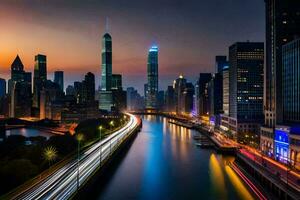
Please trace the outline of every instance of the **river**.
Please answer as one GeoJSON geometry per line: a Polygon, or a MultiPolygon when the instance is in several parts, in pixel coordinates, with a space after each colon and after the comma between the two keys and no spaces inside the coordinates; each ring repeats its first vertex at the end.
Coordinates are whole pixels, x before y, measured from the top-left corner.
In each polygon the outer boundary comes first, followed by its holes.
{"type": "Polygon", "coordinates": [[[235,158],[228,156],[223,156],[210,149],[201,149],[194,144],[193,135],[198,132],[168,123],[168,118],[147,115],[143,117],[143,127],[141,131],[137,136],[126,153],[122,157],[116,166],[112,166],[105,176],[107,178],[101,178],[93,185],[92,194],[92,199],[107,200],[117,200],[121,199],[140,200],[157,200],[206,199],[204,200],[212,199],[216,200],[227,199],[254,199],[253,195],[230,167],[225,164],[229,161],[231,161],[235,158]]]}
{"type": "Polygon", "coordinates": [[[42,136],[48,138],[52,136],[53,134],[45,132],[46,131],[37,130],[39,129],[27,128],[19,128],[21,129],[16,129],[6,130],[6,135],[7,137],[11,135],[21,135],[25,137],[31,137],[42,136]]]}

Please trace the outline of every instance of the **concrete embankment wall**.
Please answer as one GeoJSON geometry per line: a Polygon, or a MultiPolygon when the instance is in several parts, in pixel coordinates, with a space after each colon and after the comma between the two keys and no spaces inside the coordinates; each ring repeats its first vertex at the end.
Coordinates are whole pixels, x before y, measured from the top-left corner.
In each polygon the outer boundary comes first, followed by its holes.
{"type": "Polygon", "coordinates": [[[277,177],[269,172],[265,169],[246,158],[241,154],[237,152],[236,156],[236,160],[235,161],[240,168],[241,168],[248,173],[247,174],[259,182],[260,185],[267,191],[279,199],[285,200],[294,199],[300,199],[300,195],[297,191],[292,188],[287,186],[287,184],[282,181],[279,177],[277,177]]]}
{"type": "Polygon", "coordinates": [[[97,191],[100,191],[103,185],[108,181],[108,177],[111,173],[111,169],[112,170],[116,169],[130,148],[136,137],[140,131],[142,127],[142,121],[141,119],[139,124],[123,142],[119,145],[117,149],[115,149],[110,157],[102,162],[101,167],[97,169],[97,171],[92,175],[90,179],[81,186],[78,193],[77,193],[71,198],[74,199],[91,199],[97,197],[98,194],[92,193],[95,191],[95,187],[100,189],[97,191]]]}

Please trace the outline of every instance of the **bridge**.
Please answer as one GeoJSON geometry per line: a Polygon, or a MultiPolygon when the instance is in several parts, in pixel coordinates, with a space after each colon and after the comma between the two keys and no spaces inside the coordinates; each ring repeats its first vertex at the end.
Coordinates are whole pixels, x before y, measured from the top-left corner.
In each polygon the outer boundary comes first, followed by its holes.
{"type": "Polygon", "coordinates": [[[74,197],[76,194],[105,163],[113,157],[115,151],[132,135],[137,132],[137,130],[141,125],[141,120],[129,113],[130,118],[129,122],[123,127],[104,139],[97,142],[82,152],[78,158],[73,158],[52,173],[38,181],[24,188],[21,188],[3,197],[9,199],[22,199],[26,200],[37,199],[68,199],[74,197]]]}

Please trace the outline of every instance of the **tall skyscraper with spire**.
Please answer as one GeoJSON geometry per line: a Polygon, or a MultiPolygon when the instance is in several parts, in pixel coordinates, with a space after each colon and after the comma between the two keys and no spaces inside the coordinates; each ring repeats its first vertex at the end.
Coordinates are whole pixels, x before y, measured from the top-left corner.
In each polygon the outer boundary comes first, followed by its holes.
{"type": "Polygon", "coordinates": [[[156,46],[152,46],[149,50],[148,54],[147,71],[147,75],[148,83],[146,95],[146,109],[157,109],[157,104],[158,84],[158,47],[156,46]]]}
{"type": "Polygon", "coordinates": [[[104,91],[109,91],[111,90],[112,74],[112,39],[109,33],[105,33],[102,39],[102,61],[101,80],[101,90],[104,91]]]}
{"type": "Polygon", "coordinates": [[[101,89],[99,95],[99,109],[104,110],[110,111],[113,106],[113,95],[111,90],[112,86],[112,39],[109,33],[108,32],[108,24],[106,20],[106,33],[103,35],[102,40],[102,50],[101,55],[102,59],[101,72],[101,80],[100,87],[101,89]]]}

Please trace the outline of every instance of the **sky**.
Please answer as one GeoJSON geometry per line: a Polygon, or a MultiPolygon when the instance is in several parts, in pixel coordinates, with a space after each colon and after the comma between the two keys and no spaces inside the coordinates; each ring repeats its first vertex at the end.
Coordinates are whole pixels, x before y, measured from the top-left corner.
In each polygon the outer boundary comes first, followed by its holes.
{"type": "Polygon", "coordinates": [[[100,82],[101,50],[101,39],[105,31],[105,22],[108,17],[108,29],[113,41],[113,72],[122,74],[124,88],[131,86],[136,87],[143,95],[143,85],[146,81],[147,59],[148,49],[155,43],[159,48],[159,89],[166,89],[167,85],[171,85],[173,80],[181,74],[194,83],[200,72],[214,72],[214,59],[216,55],[227,55],[229,46],[238,41],[264,41],[264,0],[258,0],[125,0],[0,0],[0,77],[9,78],[10,66],[18,53],[25,66],[25,71],[33,71],[34,61],[34,55],[39,53],[47,55],[48,78],[52,79],[54,70],[65,70],[65,87],[77,80],[82,80],[85,74],[90,71],[95,74],[97,88],[100,82]]]}

